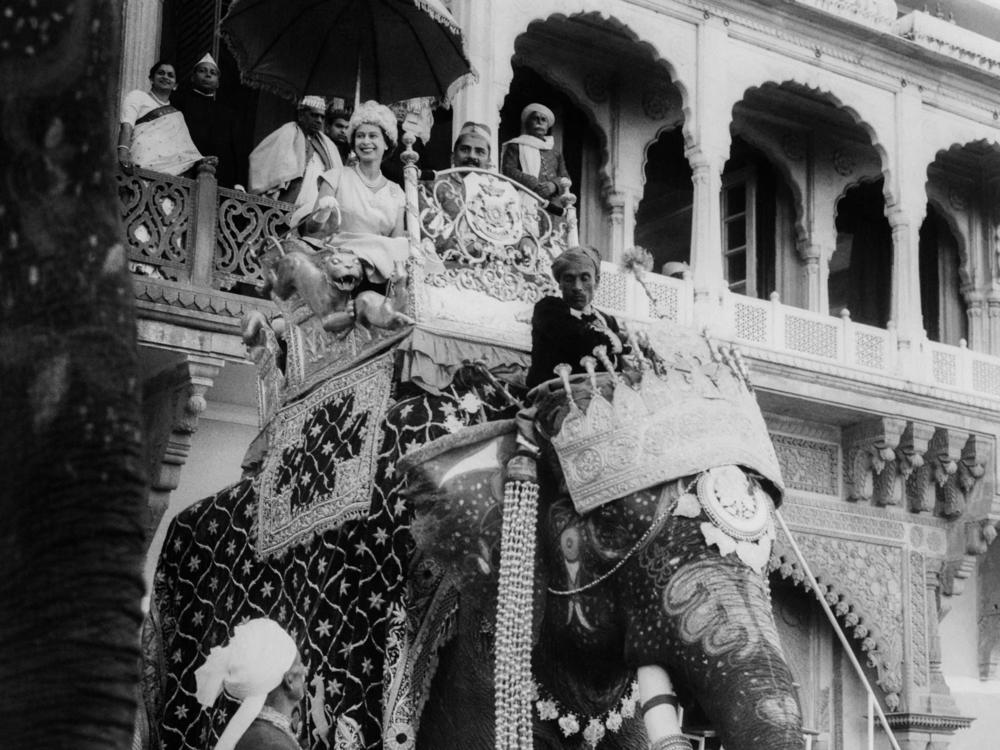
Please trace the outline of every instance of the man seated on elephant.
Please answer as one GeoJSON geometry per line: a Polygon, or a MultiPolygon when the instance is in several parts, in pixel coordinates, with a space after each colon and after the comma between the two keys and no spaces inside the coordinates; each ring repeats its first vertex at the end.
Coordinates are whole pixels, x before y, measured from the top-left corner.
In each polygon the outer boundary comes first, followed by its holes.
{"type": "Polygon", "coordinates": [[[603,345],[616,370],[621,368],[620,354],[629,353],[623,328],[614,317],[595,308],[592,303],[600,277],[600,254],[591,246],[579,246],[563,252],[552,262],[552,273],[560,289],[561,297],[544,297],[535,304],[532,317],[532,343],[531,364],[525,384],[531,388],[546,380],[556,377],[553,369],[557,364],[566,363],[578,374],[585,371],[580,361],[583,356],[593,356],[594,347],[603,345]]]}

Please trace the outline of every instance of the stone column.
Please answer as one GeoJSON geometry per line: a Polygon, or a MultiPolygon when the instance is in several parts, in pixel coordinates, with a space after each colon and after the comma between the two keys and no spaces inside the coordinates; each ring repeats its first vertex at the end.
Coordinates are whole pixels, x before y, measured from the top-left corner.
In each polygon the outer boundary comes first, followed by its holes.
{"type": "MultiPolygon", "coordinates": [[[[890,318],[895,323],[901,355],[917,349],[924,337],[919,280],[919,226],[923,217],[909,215],[898,209],[887,210],[887,216],[892,230],[893,260],[890,318]]],[[[905,368],[910,362],[901,356],[901,362],[905,368]]]]}
{"type": "Polygon", "coordinates": [[[119,87],[122,94],[135,89],[144,89],[148,87],[148,76],[149,70],[159,57],[160,32],[162,23],[162,0],[126,0],[123,16],[123,46],[119,87]]]}
{"type": "Polygon", "coordinates": [[[922,133],[912,125],[922,119],[922,100],[916,86],[905,86],[895,94],[893,145],[887,165],[889,185],[886,215],[892,230],[893,254],[892,289],[890,318],[895,323],[900,351],[900,364],[904,372],[911,371],[916,363],[907,353],[918,349],[925,336],[922,317],[919,274],[919,229],[926,213],[926,165],[919,159],[912,158],[914,154],[920,152],[922,133]]]}
{"type": "MultiPolygon", "coordinates": [[[[452,143],[464,122],[473,121],[488,125],[492,131],[491,153],[494,165],[499,167],[500,159],[498,135],[500,110],[505,92],[498,92],[495,84],[494,67],[496,63],[494,51],[495,44],[494,25],[496,11],[494,3],[483,3],[476,0],[455,0],[451,4],[452,14],[462,30],[465,42],[465,50],[472,65],[478,76],[478,82],[467,86],[457,94],[453,103],[453,124],[452,143]]],[[[512,49],[501,55],[503,64],[508,66],[512,49]]]]}
{"type": "Polygon", "coordinates": [[[692,168],[694,189],[692,215],[691,264],[696,310],[698,306],[717,307],[723,290],[726,285],[723,266],[720,199],[721,177],[725,157],[721,154],[695,150],[688,152],[687,156],[692,168]]]}
{"type": "Polygon", "coordinates": [[[170,493],[178,486],[181,471],[190,451],[192,436],[197,429],[199,417],[207,407],[206,394],[224,365],[223,360],[202,355],[188,354],[183,362],[151,378],[144,386],[144,418],[146,437],[146,464],[150,482],[147,518],[147,539],[151,540],[168,505],[170,493]]]}
{"type": "Polygon", "coordinates": [[[953,715],[958,713],[958,709],[947,685],[942,670],[942,660],[939,630],[941,583],[940,569],[927,569],[925,573],[926,579],[926,604],[929,687],[927,710],[934,713],[953,715]]]}
{"type": "Polygon", "coordinates": [[[693,195],[691,250],[691,268],[694,291],[694,316],[696,326],[715,326],[722,321],[720,300],[726,285],[723,268],[721,214],[721,175],[729,152],[731,137],[728,129],[732,103],[725,98],[725,62],[728,50],[728,33],[722,19],[713,16],[699,24],[697,42],[697,75],[693,117],[687,134],[690,145],[685,154],[692,169],[693,195]]]}

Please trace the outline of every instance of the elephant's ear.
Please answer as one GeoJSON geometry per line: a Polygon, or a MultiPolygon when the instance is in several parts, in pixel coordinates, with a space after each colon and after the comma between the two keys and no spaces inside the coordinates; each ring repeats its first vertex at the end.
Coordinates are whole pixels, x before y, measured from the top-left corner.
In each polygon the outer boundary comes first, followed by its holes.
{"type": "Polygon", "coordinates": [[[419,549],[448,567],[459,570],[465,575],[492,577],[496,572],[499,544],[504,465],[515,449],[515,429],[513,420],[503,420],[463,429],[427,444],[409,453],[401,460],[398,468],[406,477],[406,492],[415,514],[410,530],[419,549]]]}

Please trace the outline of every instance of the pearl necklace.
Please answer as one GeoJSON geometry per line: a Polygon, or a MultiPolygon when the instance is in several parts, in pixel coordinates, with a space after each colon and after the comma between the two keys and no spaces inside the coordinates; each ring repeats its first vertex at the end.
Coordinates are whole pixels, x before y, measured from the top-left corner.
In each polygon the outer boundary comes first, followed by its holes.
{"type": "Polygon", "coordinates": [[[358,176],[362,183],[368,188],[373,191],[377,191],[385,184],[386,178],[380,172],[374,181],[368,179],[360,170],[356,164],[352,168],[358,176]]]}
{"type": "Polygon", "coordinates": [[[157,102],[161,105],[165,106],[169,104],[169,93],[165,100],[161,99],[154,93],[150,90],[150,96],[157,102]]]}

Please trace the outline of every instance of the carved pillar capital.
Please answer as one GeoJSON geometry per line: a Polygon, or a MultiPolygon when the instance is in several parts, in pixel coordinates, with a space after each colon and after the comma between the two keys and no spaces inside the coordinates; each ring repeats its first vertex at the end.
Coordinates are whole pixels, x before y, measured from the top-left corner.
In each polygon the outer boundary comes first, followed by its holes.
{"type": "Polygon", "coordinates": [[[709,148],[702,146],[696,146],[685,151],[685,155],[692,170],[694,179],[708,179],[713,175],[721,176],[726,160],[725,150],[709,148]]]}

